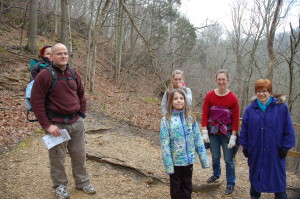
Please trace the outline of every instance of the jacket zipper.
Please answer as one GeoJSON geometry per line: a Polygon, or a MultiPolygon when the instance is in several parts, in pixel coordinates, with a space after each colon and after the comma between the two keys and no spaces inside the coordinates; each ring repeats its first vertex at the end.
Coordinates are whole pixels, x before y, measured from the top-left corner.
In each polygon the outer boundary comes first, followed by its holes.
{"type": "Polygon", "coordinates": [[[187,137],[186,133],[185,126],[183,119],[183,113],[180,113],[180,119],[181,121],[184,134],[185,141],[186,145],[186,154],[188,162],[188,165],[190,165],[190,161],[191,162],[188,155],[188,148],[189,146],[187,141],[187,137]]]}

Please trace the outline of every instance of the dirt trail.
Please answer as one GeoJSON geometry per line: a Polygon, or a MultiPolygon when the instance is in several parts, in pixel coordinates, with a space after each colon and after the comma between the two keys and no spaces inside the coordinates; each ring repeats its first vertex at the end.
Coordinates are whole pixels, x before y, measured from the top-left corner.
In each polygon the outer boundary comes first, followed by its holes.
{"type": "MultiPolygon", "coordinates": [[[[110,118],[102,113],[89,114],[85,121],[87,133],[86,135],[87,149],[87,153],[92,156],[104,156],[109,161],[117,161],[136,168],[148,175],[156,177],[164,182],[168,182],[168,177],[164,172],[159,145],[159,133],[157,132],[142,130],[129,125],[125,122],[110,118]]],[[[0,155],[0,198],[5,199],[18,199],[47,198],[52,199],[56,198],[50,181],[47,149],[42,140],[43,133],[37,133],[27,139],[19,145],[19,147],[9,152],[0,155]]],[[[94,195],[88,195],[76,189],[74,183],[70,167],[70,159],[67,158],[66,165],[67,173],[69,178],[68,189],[72,199],[78,199],[141,199],[160,199],[169,198],[169,187],[167,183],[162,183],[151,179],[142,175],[134,170],[88,159],[87,163],[92,182],[98,192],[94,195]]],[[[240,153],[238,153],[237,176],[237,183],[234,194],[228,196],[222,195],[225,188],[224,182],[218,189],[202,193],[193,193],[193,198],[203,198],[207,199],[224,198],[249,198],[248,193],[249,188],[248,175],[248,171],[245,160],[240,153]]],[[[196,185],[204,185],[206,180],[211,174],[211,169],[202,169],[198,159],[194,169],[193,183],[196,185]]],[[[300,179],[296,176],[289,174],[288,180],[288,184],[292,182],[299,185],[300,179]]],[[[273,194],[263,194],[262,198],[273,198],[273,194]]],[[[222,171],[224,171],[224,164],[222,161],[223,167],[222,171]]],[[[226,179],[223,173],[222,179],[226,179]]]]}

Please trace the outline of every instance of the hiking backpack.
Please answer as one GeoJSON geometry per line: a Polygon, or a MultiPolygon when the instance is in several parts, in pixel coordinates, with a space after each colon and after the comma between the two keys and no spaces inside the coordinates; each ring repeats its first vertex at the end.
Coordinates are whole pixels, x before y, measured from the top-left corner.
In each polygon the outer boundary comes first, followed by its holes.
{"type": "MultiPolygon", "coordinates": [[[[78,84],[77,80],[77,76],[73,68],[69,66],[69,69],[72,75],[71,77],[63,78],[58,78],[58,76],[54,68],[50,66],[48,67],[43,68],[46,69],[47,69],[51,75],[52,79],[52,81],[49,89],[47,93],[46,100],[47,102],[48,97],[53,91],[56,85],[58,80],[65,80],[67,81],[71,79],[75,79],[76,83],[78,84]]],[[[37,119],[31,119],[29,118],[30,112],[33,112],[30,101],[32,88],[34,83],[34,80],[33,80],[27,85],[26,90],[26,96],[27,114],[27,119],[30,123],[31,122],[37,121],[37,119]]],[[[71,86],[70,84],[67,85],[71,86]]]]}

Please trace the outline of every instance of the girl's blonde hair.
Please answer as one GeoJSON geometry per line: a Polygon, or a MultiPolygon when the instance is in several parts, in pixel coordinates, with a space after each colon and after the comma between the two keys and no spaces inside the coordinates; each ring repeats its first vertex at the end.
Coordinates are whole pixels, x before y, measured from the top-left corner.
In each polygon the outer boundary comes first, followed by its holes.
{"type": "Polygon", "coordinates": [[[186,121],[189,122],[193,121],[194,119],[193,115],[189,112],[189,106],[188,108],[187,103],[186,96],[184,90],[177,88],[175,89],[173,89],[170,93],[170,100],[168,104],[167,105],[167,112],[165,116],[167,121],[169,121],[171,117],[173,108],[173,102],[174,96],[176,92],[180,94],[184,97],[184,106],[183,108],[185,116],[186,121]]]}
{"type": "Polygon", "coordinates": [[[169,87],[170,90],[174,89],[173,88],[173,79],[176,74],[180,74],[182,78],[183,79],[184,79],[183,72],[183,71],[177,69],[173,71],[171,75],[171,81],[169,87]]]}

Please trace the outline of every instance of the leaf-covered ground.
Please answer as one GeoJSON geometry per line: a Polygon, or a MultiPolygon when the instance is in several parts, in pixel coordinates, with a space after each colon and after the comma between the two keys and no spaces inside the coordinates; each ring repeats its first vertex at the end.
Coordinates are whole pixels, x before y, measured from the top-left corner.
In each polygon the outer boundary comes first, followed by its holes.
{"type": "MultiPolygon", "coordinates": [[[[88,199],[92,198],[97,199],[101,198],[110,199],[169,199],[169,192],[168,177],[164,172],[163,166],[160,155],[159,136],[156,131],[146,130],[141,129],[103,113],[90,113],[85,121],[87,129],[86,142],[87,153],[89,154],[87,161],[88,170],[91,177],[91,181],[97,190],[96,194],[91,196],[75,189],[75,185],[72,176],[70,158],[66,157],[66,171],[69,179],[68,189],[72,199],[88,199]],[[158,182],[153,178],[145,176],[131,168],[135,168],[150,176],[160,179],[163,182],[158,182]],[[116,166],[110,162],[118,162],[125,165],[129,165],[130,169],[120,166],[116,166]],[[96,161],[89,156],[101,157],[108,162],[96,161]]],[[[46,198],[52,199],[56,198],[52,188],[49,173],[48,155],[47,150],[42,140],[43,132],[39,131],[34,133],[12,150],[1,154],[0,157],[0,194],[2,199],[21,198],[19,199],[46,198]]],[[[236,174],[237,172],[237,182],[234,193],[229,196],[224,195],[225,185],[224,162],[222,161],[222,171],[221,183],[216,186],[210,185],[209,187],[205,181],[211,174],[211,169],[202,169],[198,159],[194,166],[193,177],[193,184],[198,187],[203,187],[200,192],[193,192],[192,198],[197,199],[249,199],[249,190],[248,171],[246,161],[241,152],[237,154],[236,174]]],[[[299,177],[288,172],[288,187],[297,187],[300,183],[299,177]]],[[[295,199],[298,197],[292,189],[287,189],[291,199],[295,199]]],[[[274,198],[273,194],[269,194],[263,193],[262,199],[270,199],[274,198]]],[[[211,157],[209,150],[208,152],[209,157],[211,157]]]]}

